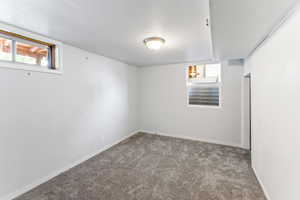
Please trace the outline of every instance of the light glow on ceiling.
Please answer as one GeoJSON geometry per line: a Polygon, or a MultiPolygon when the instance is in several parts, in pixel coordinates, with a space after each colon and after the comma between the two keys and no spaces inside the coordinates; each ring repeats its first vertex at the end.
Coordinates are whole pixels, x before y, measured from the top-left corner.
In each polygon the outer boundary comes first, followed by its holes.
{"type": "Polygon", "coordinates": [[[151,38],[147,38],[144,40],[144,44],[151,50],[158,50],[165,44],[165,40],[163,38],[157,37],[149,37],[151,38]]]}

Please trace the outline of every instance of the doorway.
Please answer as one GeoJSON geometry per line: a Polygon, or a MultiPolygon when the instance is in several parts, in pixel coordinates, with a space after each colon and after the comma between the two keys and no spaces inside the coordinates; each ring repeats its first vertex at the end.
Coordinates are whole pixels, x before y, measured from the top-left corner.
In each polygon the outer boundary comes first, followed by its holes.
{"type": "Polygon", "coordinates": [[[242,140],[243,138],[243,144],[244,148],[249,149],[251,154],[252,146],[252,125],[251,120],[252,116],[251,103],[251,75],[250,73],[246,75],[245,74],[243,81],[244,85],[243,101],[243,135],[242,140]]]}

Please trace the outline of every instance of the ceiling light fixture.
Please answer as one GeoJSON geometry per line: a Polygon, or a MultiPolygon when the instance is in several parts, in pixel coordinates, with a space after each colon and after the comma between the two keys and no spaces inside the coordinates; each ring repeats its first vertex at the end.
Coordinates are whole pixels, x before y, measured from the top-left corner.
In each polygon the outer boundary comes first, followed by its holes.
{"type": "Polygon", "coordinates": [[[147,38],[143,41],[144,43],[149,49],[154,50],[158,50],[162,47],[165,42],[166,41],[162,38],[158,37],[149,37],[151,38],[147,38]]]}

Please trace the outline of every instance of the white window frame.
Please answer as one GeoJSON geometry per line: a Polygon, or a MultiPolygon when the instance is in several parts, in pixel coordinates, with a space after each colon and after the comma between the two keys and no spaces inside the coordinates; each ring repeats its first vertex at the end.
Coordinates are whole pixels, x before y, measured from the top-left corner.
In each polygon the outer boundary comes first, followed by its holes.
{"type": "Polygon", "coordinates": [[[187,64],[185,68],[186,86],[186,101],[187,107],[192,108],[202,108],[217,109],[221,109],[223,105],[223,100],[222,102],[223,96],[223,91],[222,93],[223,87],[223,70],[222,63],[220,62],[204,62],[206,63],[188,64],[187,64]],[[209,86],[214,85],[219,87],[219,104],[218,106],[212,105],[197,105],[189,104],[189,96],[188,91],[190,86],[191,88],[191,85],[189,81],[189,74],[188,76],[189,70],[189,66],[192,65],[202,65],[205,64],[220,64],[220,81],[219,81],[216,83],[202,83],[198,85],[204,86],[209,86]]]}
{"type": "MultiPolygon", "coordinates": [[[[31,33],[27,31],[22,30],[22,29],[11,26],[1,23],[0,24],[0,30],[2,30],[20,35],[37,40],[56,45],[55,46],[55,69],[50,69],[47,67],[34,64],[30,64],[18,62],[0,60],[0,68],[5,68],[17,70],[31,71],[45,73],[58,74],[62,74],[63,72],[62,57],[62,43],[55,40],[50,39],[37,34],[31,33]]],[[[25,43],[30,43],[34,45],[38,46],[39,44],[22,39],[17,38],[17,39],[8,35],[2,34],[0,34],[0,37],[7,38],[7,39],[14,40],[25,43]]],[[[16,50],[12,49],[12,52],[16,50]]]]}

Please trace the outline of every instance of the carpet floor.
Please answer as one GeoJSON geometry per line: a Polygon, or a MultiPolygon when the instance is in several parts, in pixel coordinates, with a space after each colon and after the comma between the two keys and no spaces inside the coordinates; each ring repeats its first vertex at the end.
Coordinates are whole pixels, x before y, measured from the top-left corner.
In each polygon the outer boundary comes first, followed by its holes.
{"type": "Polygon", "coordinates": [[[243,149],[219,145],[162,136],[139,133],[122,142],[58,176],[17,198],[17,200],[266,200],[259,184],[250,166],[249,152],[243,149]]]}

